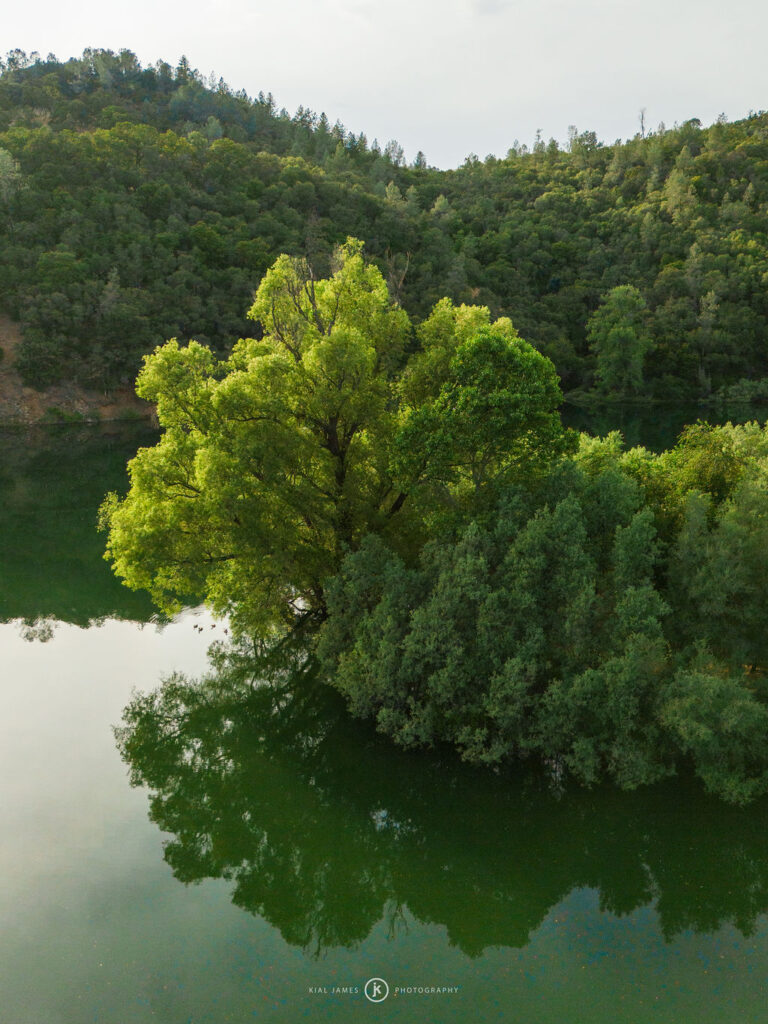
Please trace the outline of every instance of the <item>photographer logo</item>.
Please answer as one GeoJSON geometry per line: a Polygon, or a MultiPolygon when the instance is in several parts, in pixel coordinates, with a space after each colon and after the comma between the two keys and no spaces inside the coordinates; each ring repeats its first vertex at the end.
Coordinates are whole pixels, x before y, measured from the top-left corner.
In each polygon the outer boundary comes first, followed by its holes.
{"type": "Polygon", "coordinates": [[[366,983],[364,987],[364,993],[367,999],[374,1003],[379,1003],[384,1001],[389,995],[389,987],[386,981],[380,978],[371,978],[366,983]]]}

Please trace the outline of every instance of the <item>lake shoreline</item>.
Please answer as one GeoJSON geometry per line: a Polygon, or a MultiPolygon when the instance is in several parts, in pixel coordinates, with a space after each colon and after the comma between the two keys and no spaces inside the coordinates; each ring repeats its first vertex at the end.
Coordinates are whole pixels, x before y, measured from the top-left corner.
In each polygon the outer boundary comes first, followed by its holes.
{"type": "Polygon", "coordinates": [[[86,388],[74,382],[62,382],[40,390],[25,385],[15,366],[15,356],[21,340],[21,327],[8,317],[0,315],[0,426],[23,426],[65,423],[92,424],[120,421],[145,421],[150,424],[156,421],[154,406],[138,398],[132,384],[126,384],[109,392],[86,388]]]}

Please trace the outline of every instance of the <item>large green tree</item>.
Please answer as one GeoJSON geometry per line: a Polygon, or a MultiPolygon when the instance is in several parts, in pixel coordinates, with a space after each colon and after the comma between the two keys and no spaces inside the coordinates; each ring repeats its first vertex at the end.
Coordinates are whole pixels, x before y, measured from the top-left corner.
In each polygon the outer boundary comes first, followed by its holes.
{"type": "Polygon", "coordinates": [[[407,551],[428,529],[427,501],[453,509],[492,483],[493,474],[523,473],[526,452],[542,463],[562,450],[567,440],[555,411],[561,396],[552,364],[518,337],[507,321],[492,325],[487,309],[472,311],[443,304],[420,332],[429,342],[413,363],[421,369],[433,348],[445,354],[434,361],[430,392],[416,396],[415,374],[403,373],[412,329],[407,314],[391,300],[381,272],[363,260],[362,244],[351,239],[336,254],[332,275],[318,281],[305,261],[282,255],[265,276],[249,314],[260,326],[261,339],[241,339],[225,361],[194,341],[184,348],[173,340],[145,359],[137,393],[155,404],[163,433],[157,446],[141,450],[130,465],[131,489],[124,501],[112,495],[102,509],[109,532],[109,558],[130,587],[148,589],[161,608],[171,611],[187,600],[207,600],[217,612],[233,613],[237,627],[261,634],[303,612],[325,610],[324,582],[338,570],[345,551],[357,549],[366,533],[385,533],[397,549],[407,551]]]}

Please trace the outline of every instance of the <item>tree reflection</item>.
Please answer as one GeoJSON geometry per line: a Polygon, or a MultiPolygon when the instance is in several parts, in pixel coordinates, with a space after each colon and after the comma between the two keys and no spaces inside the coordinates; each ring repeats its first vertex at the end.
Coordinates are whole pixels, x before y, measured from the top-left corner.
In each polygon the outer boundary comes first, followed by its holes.
{"type": "Polygon", "coordinates": [[[141,424],[114,424],[102,427],[61,426],[54,428],[38,427],[25,431],[9,428],[0,430],[0,561],[0,622],[21,619],[23,634],[28,639],[48,639],[50,635],[39,623],[62,621],[85,627],[109,617],[147,622],[157,614],[146,594],[129,591],[114,577],[103,558],[105,539],[96,529],[98,509],[107,491],[126,489],[126,462],[141,444],[153,443],[157,434],[141,424]]]}
{"type": "Polygon", "coordinates": [[[575,887],[598,889],[602,910],[621,916],[654,901],[667,939],[685,929],[710,932],[728,921],[748,935],[768,903],[768,801],[742,811],[705,796],[694,780],[680,779],[632,795],[607,788],[553,792],[549,781],[531,770],[496,775],[459,764],[450,752],[413,753],[398,750],[347,715],[336,694],[320,682],[301,647],[287,644],[261,659],[219,649],[210,675],[194,683],[175,675],[152,693],[135,697],[116,736],[133,784],[150,788],[151,819],[171,835],[164,856],[181,882],[223,877],[231,881],[234,903],[278,926],[285,940],[317,955],[329,947],[358,944],[384,916],[394,929],[404,906],[421,922],[445,925],[451,942],[473,957],[490,945],[523,947],[546,915],[575,887]]]}

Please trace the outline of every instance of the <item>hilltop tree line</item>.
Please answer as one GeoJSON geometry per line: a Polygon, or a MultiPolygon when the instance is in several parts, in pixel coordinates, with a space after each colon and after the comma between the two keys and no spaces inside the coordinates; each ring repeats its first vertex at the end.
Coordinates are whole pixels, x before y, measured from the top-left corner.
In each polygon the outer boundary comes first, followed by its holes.
{"type": "Polygon", "coordinates": [[[253,98],[197,73],[185,59],[144,68],[130,51],[86,50],[81,58],[64,61],[13,51],[0,67],[0,306],[24,326],[19,366],[27,382],[40,386],[65,378],[108,388],[135,375],[143,355],[170,337],[195,338],[224,355],[237,337],[255,330],[243,320],[257,283],[280,252],[308,258],[318,279],[328,272],[330,251],[350,234],[362,239],[394,298],[418,325],[441,298],[487,306],[493,317],[508,317],[523,336],[554,362],[565,390],[674,399],[704,399],[726,389],[743,398],[764,396],[768,365],[767,328],[768,114],[703,127],[696,119],[607,146],[590,133],[572,130],[566,147],[538,138],[531,150],[515,144],[503,158],[470,156],[456,171],[431,168],[421,152],[410,164],[394,139],[382,146],[304,107],[291,116],[268,94],[253,98]]]}

